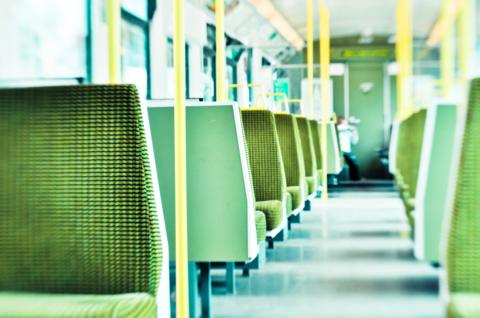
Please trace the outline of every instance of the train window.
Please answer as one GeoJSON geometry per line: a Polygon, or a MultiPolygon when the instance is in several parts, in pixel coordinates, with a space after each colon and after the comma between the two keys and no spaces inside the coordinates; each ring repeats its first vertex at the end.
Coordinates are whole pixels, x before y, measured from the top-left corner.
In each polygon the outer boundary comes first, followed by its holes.
{"type": "Polygon", "coordinates": [[[3,13],[0,23],[0,28],[13,36],[2,37],[2,57],[0,61],[0,85],[23,85],[22,81],[28,82],[55,81],[66,81],[86,78],[86,43],[87,33],[86,4],[85,0],[74,0],[70,1],[56,0],[39,1],[35,0],[18,0],[14,1],[0,1],[0,9],[3,13]]]}
{"type": "Polygon", "coordinates": [[[148,1],[146,0],[122,0],[121,3],[123,9],[139,18],[143,20],[148,20],[148,1]]]}
{"type": "MultiPolygon", "coordinates": [[[[174,95],[174,88],[175,90],[174,83],[174,45],[172,37],[168,37],[167,40],[167,70],[168,74],[167,75],[171,80],[167,82],[168,97],[173,99],[174,95]]],[[[185,70],[186,90],[186,97],[190,99],[190,91],[189,87],[190,82],[189,63],[190,56],[189,51],[189,45],[187,42],[185,45],[185,56],[186,66],[185,70]]]]}
{"type": "Polygon", "coordinates": [[[149,49],[149,32],[148,5],[148,1],[128,1],[122,0],[122,50],[121,54],[122,66],[122,81],[126,83],[132,83],[136,85],[139,91],[140,96],[149,98],[150,94],[149,49]]]}
{"type": "Polygon", "coordinates": [[[144,29],[123,19],[122,24],[122,78],[123,82],[136,84],[141,96],[147,96],[148,90],[148,79],[147,56],[147,35],[144,29]]]}

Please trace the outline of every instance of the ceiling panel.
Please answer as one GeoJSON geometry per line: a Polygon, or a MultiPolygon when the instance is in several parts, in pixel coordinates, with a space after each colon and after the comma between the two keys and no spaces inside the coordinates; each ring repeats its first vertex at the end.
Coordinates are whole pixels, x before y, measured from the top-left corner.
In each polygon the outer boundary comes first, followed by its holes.
{"type": "MultiPolygon", "coordinates": [[[[356,35],[366,31],[370,31],[375,35],[391,35],[395,33],[395,13],[397,0],[326,0],[331,14],[331,32],[333,37],[337,36],[356,35]]],[[[441,4],[441,0],[412,0],[413,12],[413,29],[415,37],[423,38],[427,37],[439,13],[441,4]]],[[[305,37],[306,33],[306,0],[272,0],[275,6],[301,35],[305,37]]],[[[318,25],[315,25],[315,37],[318,37],[318,25]]],[[[314,20],[318,21],[318,8],[315,9],[316,19],[314,20]]]]}

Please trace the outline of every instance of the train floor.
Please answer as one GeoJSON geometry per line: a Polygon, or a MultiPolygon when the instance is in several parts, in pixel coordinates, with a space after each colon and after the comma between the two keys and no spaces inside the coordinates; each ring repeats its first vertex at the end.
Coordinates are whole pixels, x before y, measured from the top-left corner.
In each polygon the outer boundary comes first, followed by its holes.
{"type": "Polygon", "coordinates": [[[393,188],[383,186],[366,188],[349,187],[334,191],[328,203],[324,206],[318,199],[314,200],[312,211],[303,213],[301,225],[295,223],[287,241],[276,244],[275,250],[267,250],[267,262],[261,270],[252,272],[249,278],[244,277],[238,272],[235,295],[215,294],[212,300],[212,317],[238,318],[257,317],[271,317],[384,318],[419,318],[442,317],[442,306],[439,296],[438,271],[428,264],[414,260],[411,241],[408,237],[407,227],[401,202],[393,188]],[[326,209],[328,234],[324,236],[324,214],[326,209]]]}

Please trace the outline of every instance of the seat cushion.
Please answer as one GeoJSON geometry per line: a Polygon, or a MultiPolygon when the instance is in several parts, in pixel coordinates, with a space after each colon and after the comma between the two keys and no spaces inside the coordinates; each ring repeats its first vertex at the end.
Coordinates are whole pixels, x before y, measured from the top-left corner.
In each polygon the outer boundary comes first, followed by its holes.
{"type": "Polygon", "coordinates": [[[258,244],[266,240],[266,218],[264,213],[260,211],[256,211],[255,214],[256,231],[257,237],[257,242],[258,244]]]}
{"type": "Polygon", "coordinates": [[[292,196],[288,191],[286,194],[286,213],[287,217],[291,215],[293,211],[292,204],[292,196]]]}
{"type": "Polygon", "coordinates": [[[314,177],[306,177],[306,179],[308,186],[308,193],[309,195],[314,193],[316,191],[316,187],[314,177]]]}
{"type": "Polygon", "coordinates": [[[480,293],[476,294],[468,293],[454,293],[451,298],[448,308],[448,318],[480,318],[480,293]]]}
{"type": "Polygon", "coordinates": [[[156,305],[154,297],[146,293],[137,293],[114,295],[83,295],[61,294],[45,294],[2,292],[0,295],[0,317],[19,318],[66,318],[73,317],[77,318],[102,317],[111,317],[119,318],[136,317],[140,318],[147,317],[156,317],[156,305]]]}
{"type": "Polygon", "coordinates": [[[317,170],[317,181],[318,185],[322,185],[323,177],[323,172],[320,168],[320,170],[317,170]]]}
{"type": "Polygon", "coordinates": [[[265,215],[266,219],[267,231],[271,231],[280,225],[282,221],[283,217],[283,205],[281,201],[262,201],[260,202],[256,202],[256,210],[262,211],[265,215]]]}
{"type": "Polygon", "coordinates": [[[300,207],[303,202],[303,194],[301,190],[300,186],[290,186],[292,187],[287,187],[287,190],[290,195],[291,195],[292,199],[292,210],[294,210],[300,207]]]}

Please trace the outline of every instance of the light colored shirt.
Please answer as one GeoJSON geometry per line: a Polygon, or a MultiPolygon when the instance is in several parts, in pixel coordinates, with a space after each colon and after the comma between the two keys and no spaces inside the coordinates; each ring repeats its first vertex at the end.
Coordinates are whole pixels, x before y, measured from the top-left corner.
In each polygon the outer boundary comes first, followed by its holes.
{"type": "Polygon", "coordinates": [[[348,124],[341,124],[337,126],[339,135],[339,139],[340,145],[342,152],[347,153],[351,153],[352,151],[352,144],[357,144],[359,140],[358,130],[354,127],[348,124]]]}

